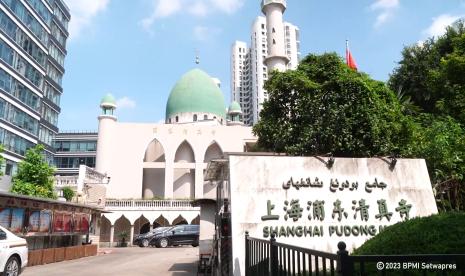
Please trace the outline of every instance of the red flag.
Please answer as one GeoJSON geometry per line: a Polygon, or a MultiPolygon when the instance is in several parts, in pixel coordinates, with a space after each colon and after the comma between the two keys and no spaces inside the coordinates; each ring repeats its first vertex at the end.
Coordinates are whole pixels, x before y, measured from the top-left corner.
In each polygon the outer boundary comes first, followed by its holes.
{"type": "Polygon", "coordinates": [[[348,67],[356,71],[357,71],[357,66],[355,61],[349,49],[348,42],[348,40],[346,40],[346,60],[348,67]]]}

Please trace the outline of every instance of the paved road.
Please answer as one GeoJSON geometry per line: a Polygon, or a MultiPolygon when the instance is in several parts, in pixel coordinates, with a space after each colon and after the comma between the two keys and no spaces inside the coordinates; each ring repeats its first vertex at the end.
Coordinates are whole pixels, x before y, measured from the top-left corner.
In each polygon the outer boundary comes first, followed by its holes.
{"type": "Polygon", "coordinates": [[[185,276],[190,275],[196,275],[197,262],[198,258],[198,247],[182,246],[184,247],[164,248],[142,248],[136,247],[107,249],[113,251],[108,254],[69,261],[65,261],[57,263],[30,267],[27,267],[22,276],[81,276],[85,275],[122,276],[154,275],[158,276],[171,275],[185,276]]]}

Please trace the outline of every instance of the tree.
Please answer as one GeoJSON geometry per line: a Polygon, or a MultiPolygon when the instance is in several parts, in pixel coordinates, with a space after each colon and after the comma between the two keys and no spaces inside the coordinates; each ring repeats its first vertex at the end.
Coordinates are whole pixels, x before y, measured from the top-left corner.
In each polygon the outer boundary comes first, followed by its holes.
{"type": "Polygon", "coordinates": [[[65,187],[62,189],[63,195],[63,196],[68,202],[72,200],[75,194],[74,190],[69,187],[65,187]]]}
{"type": "Polygon", "coordinates": [[[402,58],[399,63],[399,67],[395,69],[389,80],[389,85],[393,91],[400,91],[407,97],[411,97],[413,103],[426,112],[442,116],[451,116],[465,126],[465,115],[463,111],[465,108],[465,79],[463,75],[465,71],[465,25],[463,20],[459,20],[449,27],[444,35],[436,39],[432,37],[423,43],[405,47],[402,53],[402,58]]]}
{"type": "Polygon", "coordinates": [[[53,181],[54,168],[49,166],[49,165],[45,160],[43,155],[44,147],[43,145],[38,145],[27,150],[24,160],[18,163],[18,169],[17,173],[13,178],[13,184],[11,190],[14,193],[32,196],[57,199],[53,186],[54,179],[53,181]]]}
{"type": "Polygon", "coordinates": [[[258,147],[271,151],[284,152],[294,155],[313,155],[331,153],[337,156],[366,157],[377,155],[387,155],[401,152],[399,145],[410,143],[412,136],[412,120],[402,114],[400,105],[395,94],[383,83],[370,78],[365,74],[354,71],[347,67],[341,58],[335,54],[310,55],[303,59],[297,70],[284,72],[274,72],[265,85],[270,97],[264,104],[260,120],[253,130],[258,137],[258,147]]]}
{"type": "Polygon", "coordinates": [[[444,117],[440,117],[430,114],[422,114],[415,119],[417,123],[415,127],[413,144],[405,145],[403,155],[409,157],[420,158],[424,158],[428,167],[431,179],[438,202],[439,209],[443,210],[465,210],[465,129],[455,120],[451,116],[444,117]]]}

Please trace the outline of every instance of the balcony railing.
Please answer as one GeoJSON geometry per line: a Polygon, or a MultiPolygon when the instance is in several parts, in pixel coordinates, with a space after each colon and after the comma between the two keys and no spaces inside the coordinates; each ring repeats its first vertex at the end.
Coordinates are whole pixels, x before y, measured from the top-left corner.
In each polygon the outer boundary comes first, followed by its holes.
{"type": "Polygon", "coordinates": [[[55,176],[55,187],[61,187],[59,188],[68,187],[77,187],[78,185],[78,177],[77,175],[75,176],[55,176]]]}
{"type": "Polygon", "coordinates": [[[108,209],[151,209],[155,208],[172,209],[189,209],[196,210],[200,207],[194,207],[191,200],[125,200],[111,199],[107,199],[104,206],[108,209]]]}

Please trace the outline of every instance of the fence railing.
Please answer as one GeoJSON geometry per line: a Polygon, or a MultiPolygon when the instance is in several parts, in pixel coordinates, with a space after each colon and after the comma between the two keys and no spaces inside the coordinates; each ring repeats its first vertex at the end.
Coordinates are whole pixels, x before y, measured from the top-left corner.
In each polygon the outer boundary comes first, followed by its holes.
{"type": "Polygon", "coordinates": [[[77,187],[78,176],[55,176],[55,186],[58,187],[77,187]]]}
{"type": "Polygon", "coordinates": [[[349,255],[344,242],[338,242],[338,252],[335,254],[295,246],[276,242],[274,235],[268,240],[253,238],[246,231],[245,242],[245,276],[251,276],[306,275],[332,275],[347,276],[358,275],[362,276],[377,275],[406,275],[409,273],[417,273],[408,275],[431,275],[427,273],[441,273],[441,275],[465,275],[465,254],[445,254],[423,255],[365,255],[353,256],[349,255]]]}
{"type": "Polygon", "coordinates": [[[107,199],[105,203],[105,207],[110,208],[136,209],[153,208],[171,208],[176,209],[180,208],[185,209],[199,209],[199,207],[194,207],[191,200],[117,200],[107,199]]]}

